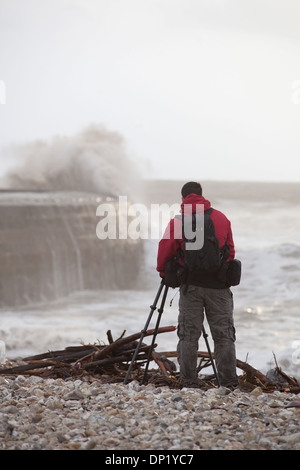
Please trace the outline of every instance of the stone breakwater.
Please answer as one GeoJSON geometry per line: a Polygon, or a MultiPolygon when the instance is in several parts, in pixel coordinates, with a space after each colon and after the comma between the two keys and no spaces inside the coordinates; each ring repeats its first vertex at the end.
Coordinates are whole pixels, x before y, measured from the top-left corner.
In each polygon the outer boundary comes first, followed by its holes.
{"type": "Polygon", "coordinates": [[[204,391],[193,389],[174,390],[167,387],[141,386],[135,381],[128,384],[104,384],[99,381],[87,382],[79,380],[43,379],[37,376],[19,376],[15,377],[0,377],[0,450],[171,450],[300,450],[300,400],[297,395],[279,392],[267,394],[257,387],[250,393],[238,391],[230,392],[223,388],[204,391]]]}
{"type": "Polygon", "coordinates": [[[0,307],[4,308],[30,305],[35,303],[60,300],[79,291],[97,291],[101,289],[129,289],[136,286],[143,255],[143,247],[140,239],[127,238],[121,239],[108,238],[102,241],[98,238],[96,228],[101,218],[97,214],[97,209],[100,204],[109,204],[118,215],[119,207],[118,201],[91,193],[71,191],[44,191],[40,192],[28,191],[0,191],[0,262],[1,266],[0,277],[0,307]]]}

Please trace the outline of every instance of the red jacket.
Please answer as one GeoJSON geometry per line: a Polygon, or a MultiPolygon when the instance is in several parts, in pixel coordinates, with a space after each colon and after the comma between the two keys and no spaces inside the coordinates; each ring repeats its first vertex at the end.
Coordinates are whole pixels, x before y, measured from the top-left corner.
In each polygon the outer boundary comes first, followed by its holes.
{"type": "MultiPolygon", "coordinates": [[[[183,238],[181,237],[182,229],[182,221],[177,218],[173,218],[169,223],[162,238],[159,243],[157,259],[157,271],[162,275],[164,275],[165,263],[170,259],[176,257],[179,248],[183,249],[183,238]]],[[[235,255],[235,251],[231,228],[231,223],[223,213],[215,209],[212,210],[211,216],[215,229],[215,234],[219,241],[219,247],[222,248],[227,240],[230,252],[230,255],[227,261],[234,259],[235,255]]],[[[210,209],[211,205],[210,201],[201,196],[195,194],[191,194],[186,197],[181,205],[181,210],[182,214],[189,214],[192,208],[192,213],[203,213],[203,209],[206,210],[210,209]]]]}

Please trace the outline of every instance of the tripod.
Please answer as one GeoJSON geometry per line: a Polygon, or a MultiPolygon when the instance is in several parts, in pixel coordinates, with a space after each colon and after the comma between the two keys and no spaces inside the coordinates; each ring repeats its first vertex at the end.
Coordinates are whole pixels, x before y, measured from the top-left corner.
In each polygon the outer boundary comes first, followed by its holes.
{"type": "Polygon", "coordinates": [[[147,373],[155,341],[157,334],[162,313],[163,313],[164,306],[168,291],[168,286],[165,285],[164,279],[162,279],[157,293],[155,299],[153,303],[150,307],[150,313],[147,320],[143,330],[141,330],[142,335],[141,336],[133,356],[131,363],[124,380],[124,384],[126,384],[130,375],[133,366],[140,348],[153,314],[157,307],[157,304],[161,295],[162,291],[164,287],[164,291],[160,307],[158,310],[158,316],[155,328],[151,345],[148,356],[144,374],[142,383],[144,383],[147,373]]]}
{"type": "MultiPolygon", "coordinates": [[[[151,345],[149,351],[146,365],[143,377],[142,384],[145,381],[151,359],[152,352],[154,347],[155,341],[157,334],[167,295],[169,287],[165,283],[164,279],[162,279],[157,293],[153,303],[150,307],[150,312],[148,318],[146,322],[143,330],[141,330],[142,335],[141,336],[135,351],[130,365],[126,375],[123,383],[126,384],[127,383],[140,348],[153,314],[157,307],[158,302],[162,292],[164,288],[164,290],[160,306],[158,310],[158,315],[153,336],[151,345]]],[[[213,359],[208,340],[208,336],[203,325],[202,329],[203,333],[210,359],[216,379],[218,387],[220,387],[219,377],[213,359]]]]}

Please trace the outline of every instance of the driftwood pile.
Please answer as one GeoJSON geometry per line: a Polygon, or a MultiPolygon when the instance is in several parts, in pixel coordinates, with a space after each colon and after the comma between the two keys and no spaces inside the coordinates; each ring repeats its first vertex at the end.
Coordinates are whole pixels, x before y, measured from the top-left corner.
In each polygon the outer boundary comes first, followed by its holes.
{"type": "MultiPolygon", "coordinates": [[[[108,341],[109,345],[93,344],[67,347],[63,350],[50,351],[22,359],[21,364],[0,370],[0,375],[37,375],[47,378],[63,378],[84,376],[100,378],[104,382],[116,382],[123,381],[138,344],[137,340],[141,337],[142,331],[125,337],[125,332],[116,340],[113,339],[110,329],[107,333],[108,341]]],[[[149,351],[152,347],[143,343],[139,347],[139,352],[135,359],[135,363],[132,372],[132,377],[140,373],[144,364],[148,361],[149,351]]],[[[164,374],[170,373],[176,367],[174,363],[166,358],[162,358],[155,350],[156,344],[154,344],[150,359],[155,361],[164,374]]],[[[177,327],[159,327],[156,334],[174,331],[177,327]]],[[[156,330],[150,328],[143,336],[152,336],[156,330]]]]}
{"type": "MultiPolygon", "coordinates": [[[[77,346],[69,346],[62,350],[51,351],[25,358],[17,365],[0,369],[0,375],[36,375],[46,378],[84,378],[88,380],[99,380],[104,383],[123,382],[131,363],[142,332],[136,333],[126,337],[124,332],[117,340],[113,340],[110,329],[107,333],[108,345],[92,344],[77,346]]],[[[171,388],[183,388],[174,362],[170,358],[177,358],[177,351],[155,352],[156,343],[151,351],[151,346],[142,342],[131,371],[130,380],[136,380],[141,383],[152,383],[157,386],[167,385],[171,388]],[[156,363],[156,369],[148,369],[145,382],[145,365],[149,359],[156,363]]],[[[274,357],[276,367],[266,375],[245,362],[237,360],[237,368],[242,370],[243,374],[239,378],[240,388],[245,391],[250,391],[258,386],[264,391],[269,393],[276,390],[300,394],[300,384],[296,379],[289,376],[280,369],[274,357]]],[[[200,389],[206,390],[217,386],[215,377],[211,375],[206,376],[201,374],[200,389]]],[[[208,352],[198,351],[199,362],[198,372],[211,365],[208,352]]],[[[169,327],[160,327],[156,333],[154,329],[149,329],[144,335],[144,337],[173,331],[177,328],[169,325],[169,327]]]]}

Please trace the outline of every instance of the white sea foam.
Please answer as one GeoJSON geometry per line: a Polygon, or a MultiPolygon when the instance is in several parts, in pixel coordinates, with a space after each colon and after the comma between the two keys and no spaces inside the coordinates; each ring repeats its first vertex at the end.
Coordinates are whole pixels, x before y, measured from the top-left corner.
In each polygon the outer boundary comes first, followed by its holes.
{"type": "MultiPolygon", "coordinates": [[[[211,200],[214,207],[225,212],[232,224],[237,256],[242,262],[243,267],[241,285],[231,289],[234,294],[237,357],[264,371],[274,367],[274,354],[284,371],[300,377],[300,355],[298,351],[300,340],[300,250],[299,185],[253,184],[203,182],[204,196],[211,200]]],[[[41,352],[83,342],[107,341],[106,333],[109,328],[115,338],[125,330],[128,334],[142,330],[148,317],[160,280],[155,268],[158,240],[144,240],[144,263],[135,289],[123,291],[78,292],[67,299],[43,305],[1,311],[0,339],[6,342],[7,357],[41,352]]],[[[177,203],[179,199],[180,182],[157,182],[148,184],[147,202],[177,203]],[[170,200],[164,198],[169,192],[170,200]]],[[[169,302],[178,291],[171,289],[167,301],[161,325],[177,325],[177,294],[171,307],[169,302]]],[[[158,350],[175,350],[177,343],[176,333],[169,333],[158,337],[158,350]]],[[[199,349],[205,349],[205,343],[201,339],[199,349]]]]}
{"type": "Polygon", "coordinates": [[[103,126],[94,124],[89,126],[74,136],[57,136],[49,140],[39,140],[22,145],[14,146],[7,150],[10,156],[15,163],[2,178],[0,187],[9,189],[54,190],[84,191],[100,193],[109,196],[117,196],[122,193],[131,196],[136,195],[137,169],[137,163],[129,156],[125,141],[119,133],[107,129],[103,126]]]}

